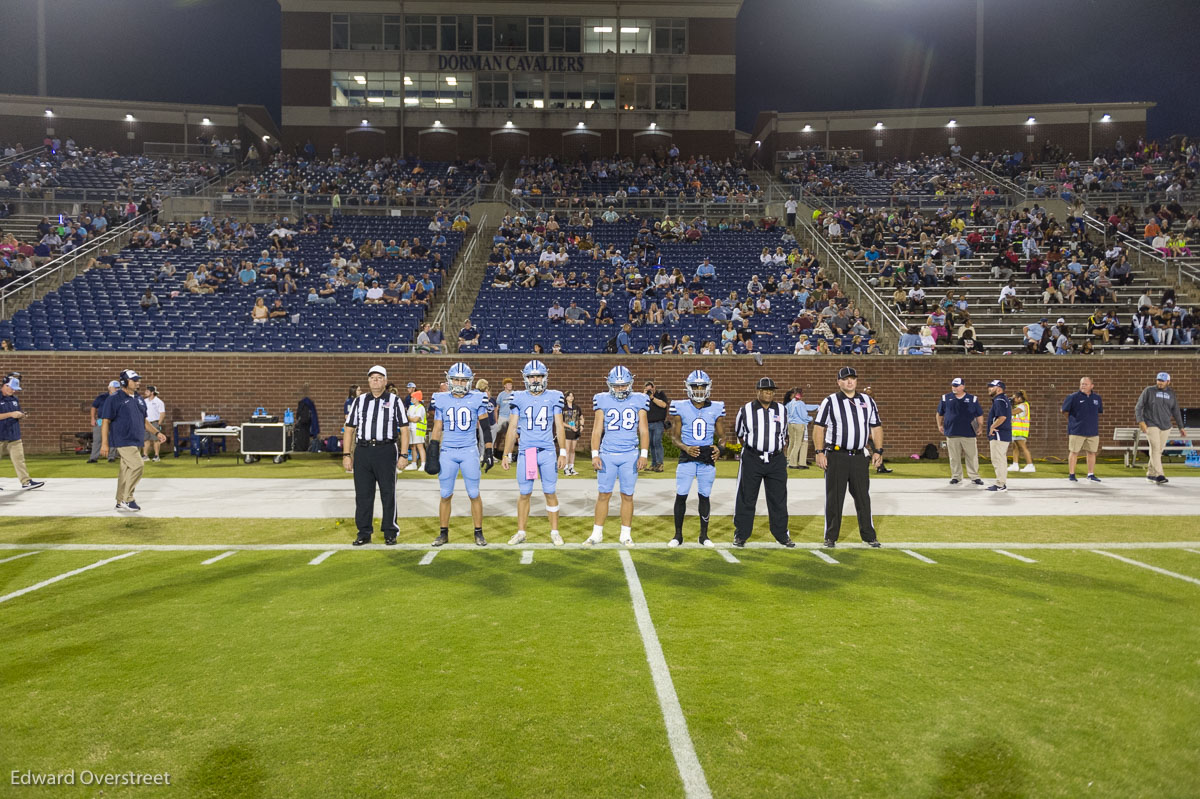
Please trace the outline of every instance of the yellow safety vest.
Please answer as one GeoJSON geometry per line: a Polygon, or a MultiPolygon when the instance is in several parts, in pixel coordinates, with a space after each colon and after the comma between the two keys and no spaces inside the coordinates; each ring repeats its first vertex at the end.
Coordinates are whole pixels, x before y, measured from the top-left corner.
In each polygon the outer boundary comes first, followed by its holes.
{"type": "MultiPolygon", "coordinates": [[[[415,434],[423,437],[427,436],[428,424],[427,413],[421,416],[414,424],[415,434]]],[[[419,403],[413,403],[421,406],[424,411],[424,406],[419,403]]]]}
{"type": "Polygon", "coordinates": [[[1016,437],[1028,438],[1029,434],[1031,409],[1030,404],[1027,402],[1013,406],[1012,435],[1016,437]]]}

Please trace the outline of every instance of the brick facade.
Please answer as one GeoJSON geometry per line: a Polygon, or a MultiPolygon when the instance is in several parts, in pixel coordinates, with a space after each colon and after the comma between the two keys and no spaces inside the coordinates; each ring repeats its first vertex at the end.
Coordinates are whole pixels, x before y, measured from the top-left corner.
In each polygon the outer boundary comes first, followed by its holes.
{"type": "MultiPolygon", "coordinates": [[[[421,356],[243,354],[217,355],[174,353],[39,353],[10,353],[1,366],[22,372],[22,404],[31,414],[21,427],[28,453],[57,452],[60,433],[86,430],[89,403],[123,368],[134,368],[159,389],[170,421],[198,418],[200,411],[217,412],[233,424],[244,420],[259,405],[278,415],[308,394],[317,405],[323,436],[338,433],[340,412],[349,384],[364,383],[366,370],[377,361],[386,366],[396,384],[414,381],[429,396],[454,358],[421,356]]],[[[889,458],[900,459],[938,439],[935,421],[937,401],[955,375],[965,377],[969,391],[985,397],[987,379],[1004,378],[1011,394],[1017,387],[1026,390],[1034,412],[1030,445],[1035,457],[1065,454],[1065,425],[1057,411],[1063,398],[1076,389],[1080,375],[1092,376],[1108,410],[1102,418],[1102,437],[1110,444],[1113,427],[1132,425],[1135,399],[1160,368],[1171,372],[1182,406],[1200,406],[1200,359],[1189,357],[1157,358],[1106,356],[1087,359],[1046,356],[901,358],[891,357],[849,359],[860,370],[860,387],[872,386],[882,413],[889,458]]],[[[684,358],[621,358],[639,382],[652,377],[673,399],[683,396],[682,383],[690,369],[705,368],[715,381],[714,397],[736,405],[752,398],[755,379],[770,374],[783,391],[798,384],[813,404],[836,387],[834,376],[842,358],[768,356],[761,367],[742,357],[684,358]]],[[[553,388],[576,391],[578,404],[587,409],[593,394],[604,389],[604,375],[618,360],[612,355],[546,357],[553,388]]],[[[528,355],[483,355],[466,358],[479,377],[487,377],[495,392],[506,375],[520,384],[520,368],[528,355]]]]}

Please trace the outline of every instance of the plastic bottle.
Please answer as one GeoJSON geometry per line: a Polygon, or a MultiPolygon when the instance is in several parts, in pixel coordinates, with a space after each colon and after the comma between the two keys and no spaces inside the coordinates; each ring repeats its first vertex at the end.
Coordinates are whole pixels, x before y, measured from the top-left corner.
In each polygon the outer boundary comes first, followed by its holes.
{"type": "Polygon", "coordinates": [[[294,424],[294,417],[293,412],[291,408],[286,408],[283,420],[285,424],[294,424]]]}

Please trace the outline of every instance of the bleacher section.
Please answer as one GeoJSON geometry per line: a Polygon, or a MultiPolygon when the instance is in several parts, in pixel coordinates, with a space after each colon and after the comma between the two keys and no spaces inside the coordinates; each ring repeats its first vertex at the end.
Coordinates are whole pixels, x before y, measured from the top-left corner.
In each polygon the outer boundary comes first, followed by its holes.
{"type": "Polygon", "coordinates": [[[535,205],[541,200],[561,200],[571,198],[587,206],[635,204],[638,199],[666,198],[689,202],[720,202],[743,203],[761,200],[764,192],[745,168],[728,160],[717,161],[704,157],[679,157],[676,149],[675,156],[657,160],[646,154],[636,160],[595,159],[589,162],[560,160],[554,157],[521,160],[511,194],[535,205]]]}
{"type": "MultiPolygon", "coordinates": [[[[549,322],[548,311],[556,300],[565,309],[573,301],[595,318],[601,297],[597,296],[597,280],[602,269],[611,278],[615,272],[612,262],[592,254],[618,248],[626,260],[645,223],[627,218],[610,223],[598,222],[590,229],[566,227],[560,233],[565,237],[590,235],[596,248],[584,252],[575,244],[565,245],[570,260],[564,267],[544,270],[545,276],[535,288],[493,286],[499,267],[490,265],[470,318],[481,334],[478,352],[529,352],[538,343],[549,353],[556,340],[564,353],[600,353],[630,317],[630,294],[623,283],[614,282],[608,302],[614,324],[549,322]],[[554,288],[551,276],[556,270],[565,275],[575,272],[578,280],[586,273],[586,286],[554,288]]],[[[783,228],[771,230],[707,230],[698,243],[664,242],[638,266],[640,274],[652,285],[660,266],[669,275],[677,268],[689,282],[706,256],[715,267],[715,276],[702,282],[707,297],[726,302],[733,291],[741,302],[748,298],[747,286],[754,274],[765,284],[771,275],[777,280],[787,265],[764,266],[760,260],[764,247],[771,253],[784,244],[783,228]]],[[[757,351],[765,353],[792,353],[798,338],[788,327],[800,314],[802,297],[777,292],[768,294],[771,304],[770,313],[746,316],[746,329],[757,351]]],[[[664,333],[677,343],[687,334],[698,353],[705,339],[714,341],[721,350],[724,326],[705,316],[688,315],[675,322],[637,324],[632,329],[633,350],[641,353],[651,344],[658,350],[664,333]]],[[[815,286],[830,285],[817,261],[807,268],[797,265],[795,274],[815,286]]],[[[538,265],[538,248],[513,252],[514,261],[538,265]]],[[[831,350],[850,352],[852,337],[828,337],[831,350]]],[[[670,297],[660,290],[657,298],[664,306],[686,292],[678,287],[670,297]]],[[[819,290],[807,297],[810,309],[820,310],[819,290]]],[[[794,245],[786,245],[783,252],[791,252],[794,245]]],[[[849,304],[843,297],[836,304],[849,304]]],[[[870,337],[862,336],[864,347],[870,337]]]]}
{"type": "Polygon", "coordinates": [[[0,196],[15,197],[23,193],[34,197],[51,190],[58,199],[140,198],[150,192],[173,193],[190,193],[201,187],[211,179],[228,171],[228,164],[205,161],[185,161],[138,156],[122,156],[112,152],[101,152],[88,149],[63,149],[53,153],[43,152],[32,158],[12,163],[3,177],[9,184],[8,188],[0,185],[0,196]]]}
{"type": "Polygon", "coordinates": [[[997,190],[973,171],[948,158],[923,158],[912,161],[890,161],[866,163],[828,162],[812,157],[799,163],[785,163],[778,172],[784,182],[802,188],[806,194],[830,197],[991,197],[997,195],[997,190]]]}
{"type": "MultiPolygon", "coordinates": [[[[386,351],[388,343],[409,343],[426,314],[425,305],[368,305],[351,301],[353,286],[338,287],[334,304],[310,304],[305,301],[309,286],[323,287],[335,235],[360,245],[366,239],[430,241],[429,217],[341,217],[319,232],[296,234],[297,250],[286,253],[294,275],[302,262],[310,271],[310,277],[296,277],[298,292],[281,296],[290,318],[261,324],[251,323],[250,310],[260,295],[270,307],[277,294],[261,282],[244,287],[236,281],[240,260],[256,261],[270,242],[263,231],[246,250],[207,252],[200,236],[194,249],[125,249],[113,268],[93,268],[0,324],[0,338],[9,338],[21,350],[329,351],[386,351]],[[182,287],[187,273],[219,256],[232,256],[234,271],[229,280],[212,295],[191,294],[182,287]],[[144,312],[138,302],[148,287],[160,301],[160,311],[144,312]],[[177,270],[173,277],[154,280],[168,259],[177,270]]],[[[381,286],[399,276],[420,276],[428,271],[439,289],[445,276],[430,269],[433,255],[438,254],[448,271],[462,243],[463,233],[446,231],[447,245],[431,247],[430,259],[364,258],[362,266],[379,270],[381,286]]]]}
{"type": "MultiPolygon", "coordinates": [[[[1116,303],[1082,300],[1075,303],[1042,302],[1046,280],[1037,281],[1025,270],[1030,260],[1023,252],[1022,244],[1031,229],[1028,217],[997,222],[985,208],[979,220],[964,219],[965,213],[955,215],[966,222],[959,235],[965,247],[967,236],[977,232],[982,240],[955,260],[955,283],[949,284],[944,275],[946,258],[936,255],[935,283],[924,287],[929,312],[914,310],[907,304],[897,309],[903,321],[916,329],[930,324],[930,312],[960,298],[967,302],[967,312],[977,340],[987,352],[1023,351],[1023,327],[1047,317],[1051,326],[1064,319],[1077,352],[1089,340],[1096,351],[1125,345],[1126,335],[1111,335],[1107,345],[1100,334],[1091,332],[1089,318],[1098,308],[1115,311],[1118,326],[1127,330],[1144,294],[1152,300],[1150,315],[1164,318],[1165,299],[1172,296],[1182,322],[1193,302],[1157,277],[1133,270],[1130,282],[1124,286],[1113,280],[1116,303]],[[1021,310],[1005,314],[1000,307],[1001,291],[1008,281],[992,274],[997,254],[997,230],[1006,231],[999,244],[1002,252],[1008,243],[1019,257],[1012,276],[1021,310]]],[[[938,241],[951,233],[951,217],[914,214],[906,219],[897,209],[882,209],[866,215],[847,209],[839,214],[841,233],[835,245],[850,264],[875,287],[881,301],[892,305],[897,284],[905,290],[920,282],[919,272],[925,255],[939,249],[938,241]],[[907,259],[906,275],[891,285],[880,274],[881,265],[889,261],[892,267],[907,259]],[[873,267],[866,254],[873,243],[880,254],[873,267]],[[911,258],[900,257],[901,246],[911,250],[911,258]],[[922,230],[929,238],[924,249],[919,241],[922,230]]],[[[1080,239],[1079,259],[1085,271],[1095,257],[1105,266],[1104,275],[1120,258],[1085,238],[1080,239]]],[[[1072,233],[1059,229],[1058,236],[1037,234],[1040,257],[1045,262],[1052,247],[1068,249],[1072,233]]],[[[938,351],[962,354],[959,332],[961,324],[957,319],[949,327],[950,338],[939,339],[938,351]]],[[[1088,281],[1086,272],[1072,283],[1086,291],[1096,281],[1088,281]]],[[[958,251],[958,246],[952,241],[940,251],[958,251]]],[[[1070,254],[1057,262],[1064,271],[1070,254]]],[[[1184,337],[1176,333],[1173,344],[1180,345],[1184,337]]],[[[827,236],[828,227],[821,225],[821,234],[827,236]]]]}

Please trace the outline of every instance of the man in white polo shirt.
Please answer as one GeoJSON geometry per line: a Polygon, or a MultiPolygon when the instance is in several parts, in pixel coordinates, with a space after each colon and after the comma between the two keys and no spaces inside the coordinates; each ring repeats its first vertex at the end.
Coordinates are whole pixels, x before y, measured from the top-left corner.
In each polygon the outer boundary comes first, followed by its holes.
{"type": "Polygon", "coordinates": [[[147,421],[156,429],[154,433],[147,431],[143,445],[143,461],[150,460],[150,451],[153,444],[153,462],[159,462],[161,444],[157,434],[162,432],[162,420],[165,413],[165,406],[154,386],[147,386],[143,392],[147,410],[147,421]]]}

